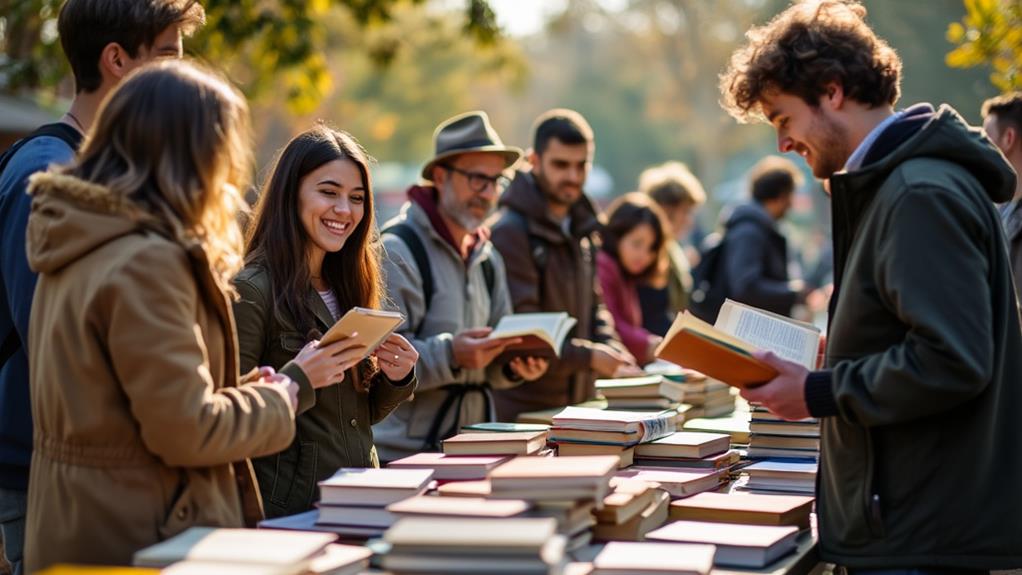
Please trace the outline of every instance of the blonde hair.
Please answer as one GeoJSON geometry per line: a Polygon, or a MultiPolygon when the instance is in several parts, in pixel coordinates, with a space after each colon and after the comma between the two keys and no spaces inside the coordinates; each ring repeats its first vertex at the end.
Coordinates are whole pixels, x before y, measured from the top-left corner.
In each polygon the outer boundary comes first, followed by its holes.
{"type": "Polygon", "coordinates": [[[663,207],[672,208],[687,204],[699,206],[706,202],[706,193],[700,182],[685,164],[677,161],[671,161],[663,164],[648,168],[641,173],[639,180],[639,191],[648,195],[663,207]]]}
{"type": "Polygon", "coordinates": [[[85,139],[76,162],[67,169],[71,175],[105,186],[119,203],[136,218],[153,224],[185,245],[201,244],[214,274],[226,288],[232,276],[242,268],[243,239],[236,215],[247,208],[241,190],[247,186],[251,170],[249,111],[243,96],[219,76],[192,63],[176,60],[153,63],[134,72],[105,101],[94,124],[85,139]]]}

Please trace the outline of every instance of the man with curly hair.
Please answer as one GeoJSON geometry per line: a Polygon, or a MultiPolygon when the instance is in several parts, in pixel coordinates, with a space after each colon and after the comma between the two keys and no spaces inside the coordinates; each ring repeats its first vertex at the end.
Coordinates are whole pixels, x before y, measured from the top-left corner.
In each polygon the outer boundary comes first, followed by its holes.
{"type": "Polygon", "coordinates": [[[1022,464],[1015,418],[1022,405],[1022,332],[1003,232],[993,202],[1009,201],[1015,190],[1016,176],[993,144],[948,106],[916,105],[896,112],[901,66],[898,56],[865,22],[865,9],[858,3],[825,0],[795,4],[766,24],[747,32],[748,44],[734,53],[721,81],[724,107],[739,120],[765,119],[776,129],[779,151],[801,154],[817,177],[828,179],[832,200],[835,277],[824,371],[810,371],[766,353],[756,356],[778,369],[778,377],[742,394],[787,419],[821,417],[822,436],[817,505],[821,557],[852,573],[976,573],[1022,566],[1018,519],[1022,514],[1022,498],[1013,490],[1022,483],[1022,464]]]}

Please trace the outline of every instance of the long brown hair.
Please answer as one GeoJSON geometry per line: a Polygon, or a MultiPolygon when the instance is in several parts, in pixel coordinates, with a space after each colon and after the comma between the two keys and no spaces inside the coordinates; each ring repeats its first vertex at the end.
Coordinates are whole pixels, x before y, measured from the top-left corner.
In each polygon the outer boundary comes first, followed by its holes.
{"type": "Polygon", "coordinates": [[[625,276],[643,280],[648,279],[656,273],[658,266],[666,257],[669,225],[663,211],[655,201],[646,194],[638,192],[631,192],[618,198],[608,207],[607,222],[603,227],[601,236],[603,242],[601,248],[613,257],[625,276]],[[652,249],[655,254],[653,262],[637,275],[630,274],[621,264],[619,242],[623,237],[642,224],[650,225],[654,234],[654,242],[652,249]]]}
{"type": "Polygon", "coordinates": [[[242,237],[236,214],[246,206],[239,190],[247,186],[251,163],[248,108],[243,96],[216,74],[184,61],[164,61],[147,65],[130,75],[106,100],[75,161],[65,172],[81,179],[103,185],[137,218],[155,222],[183,243],[201,243],[214,273],[226,289],[230,278],[241,268],[242,237]]]}
{"type": "Polygon", "coordinates": [[[295,322],[294,328],[303,334],[315,328],[315,319],[307,299],[311,284],[311,272],[308,265],[309,238],[299,217],[299,189],[302,178],[327,163],[336,160],[348,160],[357,165],[366,193],[364,216],[340,251],[326,254],[322,266],[322,279],[335,294],[342,310],[355,306],[377,308],[381,302],[382,284],[380,277],[379,240],[374,218],[373,197],[369,167],[370,158],[360,144],[349,134],[323,125],[318,125],[293,138],[281,152],[261,191],[246,238],[246,264],[258,263],[264,266],[271,279],[272,298],[277,309],[287,313],[295,322]]]}

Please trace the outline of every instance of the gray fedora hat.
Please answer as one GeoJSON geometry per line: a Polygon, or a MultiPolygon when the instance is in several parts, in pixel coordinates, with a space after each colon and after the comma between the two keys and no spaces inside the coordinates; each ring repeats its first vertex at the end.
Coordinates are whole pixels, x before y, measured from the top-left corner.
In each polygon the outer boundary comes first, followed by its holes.
{"type": "Polygon", "coordinates": [[[493,128],[486,113],[482,111],[473,111],[450,118],[439,125],[433,135],[435,150],[435,156],[425,164],[422,170],[422,176],[425,180],[432,181],[432,171],[433,167],[452,157],[466,153],[481,152],[490,152],[502,155],[505,160],[505,167],[510,167],[522,157],[523,153],[521,149],[504,145],[499,136],[493,128]]]}

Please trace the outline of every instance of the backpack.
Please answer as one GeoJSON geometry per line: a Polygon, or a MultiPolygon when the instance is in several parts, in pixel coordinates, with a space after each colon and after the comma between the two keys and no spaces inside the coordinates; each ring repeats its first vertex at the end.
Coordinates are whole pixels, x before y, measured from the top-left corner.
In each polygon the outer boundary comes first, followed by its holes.
{"type": "MultiPolygon", "coordinates": [[[[54,123],[41,126],[33,132],[16,142],[0,156],[0,175],[2,175],[10,161],[19,150],[30,141],[39,137],[54,137],[61,140],[74,150],[78,148],[82,140],[82,135],[71,126],[61,123],[54,123]]],[[[0,368],[21,348],[22,343],[16,329],[12,328],[0,345],[0,368]]]]}
{"type": "Polygon", "coordinates": [[[715,321],[719,311],[727,296],[726,278],[722,277],[723,261],[723,253],[726,241],[722,238],[702,253],[701,261],[692,269],[693,283],[693,289],[689,299],[689,311],[698,318],[710,323],[715,321]]]}
{"type": "MultiPolygon", "coordinates": [[[[423,294],[426,312],[428,312],[435,289],[429,257],[417,233],[406,223],[395,223],[383,229],[380,234],[389,234],[400,238],[410,250],[421,275],[423,283],[423,294]]],[[[495,271],[492,260],[487,259],[480,263],[488,293],[493,297],[495,284],[495,271]]]]}

